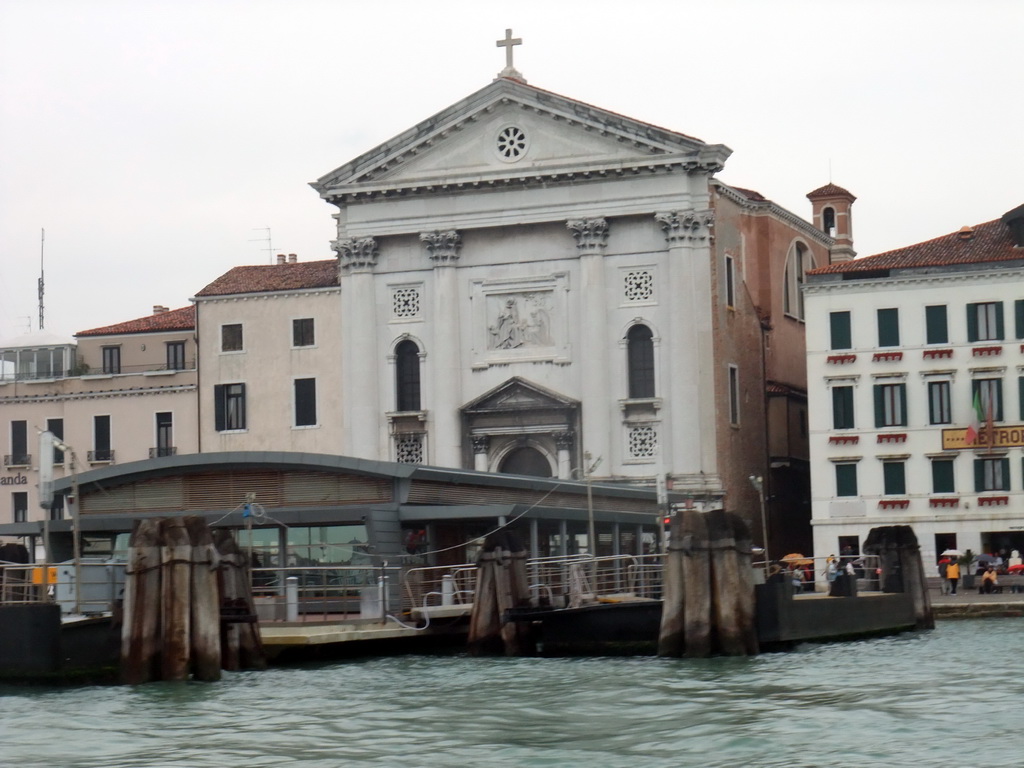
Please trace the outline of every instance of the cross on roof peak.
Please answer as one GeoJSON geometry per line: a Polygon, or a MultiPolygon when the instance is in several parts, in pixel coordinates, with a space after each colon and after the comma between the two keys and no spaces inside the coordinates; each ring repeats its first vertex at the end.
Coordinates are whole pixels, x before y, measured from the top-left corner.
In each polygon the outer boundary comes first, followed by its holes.
{"type": "Polygon", "coordinates": [[[522,38],[512,38],[512,30],[508,28],[504,39],[496,40],[496,46],[506,48],[506,65],[504,69],[498,73],[498,78],[508,78],[517,80],[526,83],[525,78],[513,67],[513,46],[522,45],[522,38]]]}

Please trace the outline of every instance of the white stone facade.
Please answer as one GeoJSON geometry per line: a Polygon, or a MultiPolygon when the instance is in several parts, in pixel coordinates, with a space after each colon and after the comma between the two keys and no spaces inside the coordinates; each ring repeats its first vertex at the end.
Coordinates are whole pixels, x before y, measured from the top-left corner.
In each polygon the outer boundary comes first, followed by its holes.
{"type": "Polygon", "coordinates": [[[1024,330],[1021,319],[1024,273],[1023,260],[983,264],[935,265],[918,269],[886,269],[878,274],[812,275],[806,288],[808,385],[812,466],[812,500],[815,555],[835,553],[853,536],[862,544],[872,526],[912,524],[926,559],[949,547],[977,552],[1024,549],[1024,477],[1021,470],[1024,453],[1024,330]],[[983,444],[966,445],[963,431],[975,419],[974,394],[979,386],[999,389],[994,420],[1001,442],[993,451],[983,444]],[[840,325],[837,339],[831,317],[849,312],[848,344],[840,325]],[[995,320],[997,304],[1001,321],[987,329],[976,327],[977,317],[995,320]]]}

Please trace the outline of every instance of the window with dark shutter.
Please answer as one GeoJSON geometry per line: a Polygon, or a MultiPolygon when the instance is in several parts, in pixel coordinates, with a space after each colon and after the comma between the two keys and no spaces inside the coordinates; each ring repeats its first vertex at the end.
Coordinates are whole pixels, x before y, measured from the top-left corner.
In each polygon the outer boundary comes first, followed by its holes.
{"type": "Polygon", "coordinates": [[[851,313],[848,311],[830,312],[830,346],[832,350],[844,350],[852,348],[851,324],[851,313]]]}
{"type": "Polygon", "coordinates": [[[316,407],[316,378],[304,378],[294,380],[295,412],[295,426],[312,426],[317,424],[316,407]]]}
{"type": "Polygon", "coordinates": [[[421,407],[420,352],[418,347],[413,341],[406,339],[399,343],[396,348],[396,410],[401,411],[419,411],[421,407]]]}
{"type": "Polygon", "coordinates": [[[895,308],[877,309],[878,341],[878,347],[895,347],[900,345],[899,320],[899,310],[895,308]]]}
{"type": "Polygon", "coordinates": [[[836,485],[836,495],[840,497],[846,497],[857,496],[858,492],[857,483],[857,465],[853,463],[843,463],[835,465],[836,485]]]}
{"type": "Polygon", "coordinates": [[[853,386],[841,386],[832,388],[833,417],[833,429],[851,429],[855,427],[854,414],[853,386]]]}
{"type": "Polygon", "coordinates": [[[948,343],[948,332],[947,309],[945,305],[925,306],[926,320],[926,344],[944,344],[948,343]]]}

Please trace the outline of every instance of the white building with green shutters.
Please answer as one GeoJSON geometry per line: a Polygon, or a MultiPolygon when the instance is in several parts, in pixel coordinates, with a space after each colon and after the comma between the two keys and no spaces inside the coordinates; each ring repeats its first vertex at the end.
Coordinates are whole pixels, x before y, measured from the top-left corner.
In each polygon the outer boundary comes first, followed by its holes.
{"type": "Polygon", "coordinates": [[[814,543],[816,555],[859,550],[871,527],[907,523],[914,527],[926,558],[947,548],[1008,554],[1024,548],[1024,205],[997,219],[897,250],[808,272],[805,289],[814,543]],[[977,419],[973,405],[977,395],[984,416],[978,438],[972,441],[966,429],[977,419]]]}

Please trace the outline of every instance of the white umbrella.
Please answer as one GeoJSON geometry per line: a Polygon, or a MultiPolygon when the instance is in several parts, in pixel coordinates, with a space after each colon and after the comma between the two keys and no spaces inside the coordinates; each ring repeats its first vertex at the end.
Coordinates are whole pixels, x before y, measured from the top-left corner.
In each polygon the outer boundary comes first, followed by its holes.
{"type": "Polygon", "coordinates": [[[941,556],[952,556],[959,557],[963,554],[960,550],[954,549],[947,549],[941,553],[941,556]]]}

